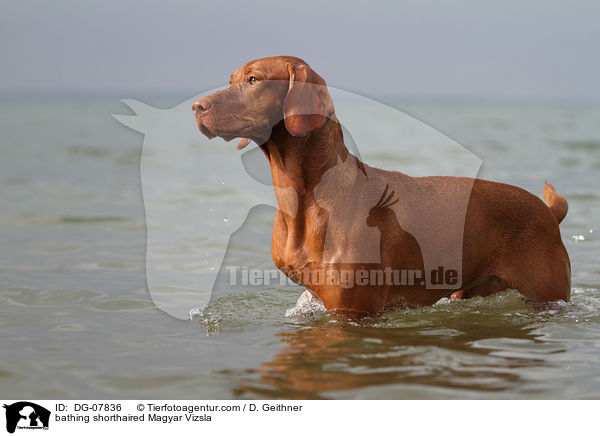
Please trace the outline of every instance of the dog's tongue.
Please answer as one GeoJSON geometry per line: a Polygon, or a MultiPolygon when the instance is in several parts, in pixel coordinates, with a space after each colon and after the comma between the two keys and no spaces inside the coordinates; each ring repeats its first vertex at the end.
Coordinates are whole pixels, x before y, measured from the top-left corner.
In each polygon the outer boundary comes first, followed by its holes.
{"type": "Polygon", "coordinates": [[[251,140],[247,138],[241,138],[237,146],[237,149],[240,150],[247,146],[250,142],[251,140]]]}

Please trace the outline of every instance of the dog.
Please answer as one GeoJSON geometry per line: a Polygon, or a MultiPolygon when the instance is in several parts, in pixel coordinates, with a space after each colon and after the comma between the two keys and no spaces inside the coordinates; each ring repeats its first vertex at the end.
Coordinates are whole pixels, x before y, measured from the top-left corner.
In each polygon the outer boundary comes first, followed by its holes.
{"type": "Polygon", "coordinates": [[[192,106],[199,130],[210,139],[218,136],[228,141],[239,137],[238,150],[255,141],[269,161],[278,206],[274,223],[271,251],[274,264],[289,277],[312,292],[331,311],[376,314],[393,305],[416,307],[430,305],[445,297],[455,300],[488,295],[510,288],[516,289],[533,303],[569,301],[571,268],[569,257],[561,238],[559,224],[567,214],[568,202],[547,182],[542,190],[547,204],[538,197],[516,186],[477,179],[444,176],[416,177],[370,167],[348,152],[325,81],[302,59],[289,56],[278,56],[251,61],[232,73],[229,88],[197,99],[192,106]]]}

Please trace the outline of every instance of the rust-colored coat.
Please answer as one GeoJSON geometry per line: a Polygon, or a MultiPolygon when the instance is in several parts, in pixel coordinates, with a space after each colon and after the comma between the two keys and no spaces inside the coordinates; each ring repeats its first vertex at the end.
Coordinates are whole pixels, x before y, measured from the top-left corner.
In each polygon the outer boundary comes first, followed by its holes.
{"type": "Polygon", "coordinates": [[[476,295],[485,296],[512,287],[534,302],[568,301],[570,294],[570,260],[561,239],[558,223],[566,216],[567,202],[547,183],[543,191],[548,207],[537,197],[518,187],[483,180],[453,177],[410,177],[404,174],[377,169],[364,164],[348,152],[325,82],[301,59],[283,56],[252,61],[234,72],[228,89],[198,99],[193,105],[199,129],[210,138],[220,136],[227,140],[242,138],[237,148],[243,148],[252,140],[258,143],[269,162],[278,205],[273,231],[272,258],[277,267],[313,292],[329,310],[376,313],[393,304],[416,306],[429,305],[446,296],[466,298],[476,295]],[[392,283],[375,275],[364,281],[364,271],[423,271],[407,282],[392,283]],[[430,273],[440,266],[456,271],[457,277],[451,277],[440,286],[433,286],[430,273]],[[354,274],[352,286],[338,280],[350,271],[354,274]],[[320,273],[332,280],[315,279],[310,273],[320,273]]]}

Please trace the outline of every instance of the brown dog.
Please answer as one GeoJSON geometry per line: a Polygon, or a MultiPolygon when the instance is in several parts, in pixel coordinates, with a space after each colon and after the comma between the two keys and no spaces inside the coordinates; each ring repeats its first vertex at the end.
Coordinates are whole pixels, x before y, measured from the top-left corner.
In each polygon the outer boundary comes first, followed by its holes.
{"type": "Polygon", "coordinates": [[[325,82],[300,58],[283,56],[256,60],[248,63],[232,74],[229,88],[198,99],[193,105],[199,130],[210,138],[219,136],[227,140],[242,138],[237,148],[242,148],[252,140],[258,144],[269,161],[278,205],[273,231],[272,256],[276,266],[294,280],[311,290],[329,310],[376,313],[393,304],[416,306],[429,305],[443,297],[462,298],[485,296],[513,287],[533,302],[568,301],[570,294],[570,260],[561,239],[558,225],[567,213],[567,202],[547,183],[543,191],[548,207],[537,197],[517,187],[483,180],[455,177],[414,177],[369,167],[348,152],[325,82]]]}

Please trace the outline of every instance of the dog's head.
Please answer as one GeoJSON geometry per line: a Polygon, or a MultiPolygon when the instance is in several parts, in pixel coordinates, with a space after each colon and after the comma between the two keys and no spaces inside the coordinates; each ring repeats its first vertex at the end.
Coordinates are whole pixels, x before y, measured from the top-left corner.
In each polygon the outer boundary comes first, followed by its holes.
{"type": "Polygon", "coordinates": [[[228,141],[236,137],[243,138],[237,148],[242,148],[252,139],[260,145],[267,141],[271,134],[272,127],[284,119],[287,131],[294,136],[305,136],[323,125],[334,112],[333,104],[324,80],[301,59],[287,56],[280,56],[251,61],[231,74],[230,88],[199,98],[192,106],[200,131],[210,138],[219,136],[228,141]]]}

